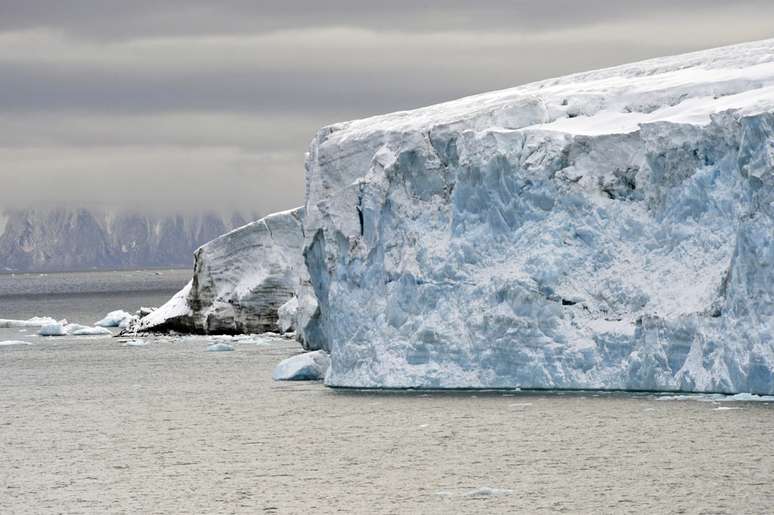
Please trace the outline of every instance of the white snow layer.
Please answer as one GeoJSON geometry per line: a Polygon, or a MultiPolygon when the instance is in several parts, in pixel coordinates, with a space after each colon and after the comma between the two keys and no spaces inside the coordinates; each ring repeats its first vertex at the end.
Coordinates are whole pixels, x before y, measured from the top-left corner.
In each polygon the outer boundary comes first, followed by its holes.
{"type": "Polygon", "coordinates": [[[334,386],[361,387],[588,388],[773,394],[774,385],[774,39],[564,77],[411,111],[333,125],[319,131],[306,158],[305,258],[317,298],[299,304],[319,313],[321,325],[312,339],[330,349],[332,364],[325,383],[334,386]]]}
{"type": "Polygon", "coordinates": [[[273,379],[276,381],[295,381],[318,380],[323,380],[330,365],[330,359],[328,354],[323,350],[304,353],[285,359],[276,366],[273,372],[273,379]]]}

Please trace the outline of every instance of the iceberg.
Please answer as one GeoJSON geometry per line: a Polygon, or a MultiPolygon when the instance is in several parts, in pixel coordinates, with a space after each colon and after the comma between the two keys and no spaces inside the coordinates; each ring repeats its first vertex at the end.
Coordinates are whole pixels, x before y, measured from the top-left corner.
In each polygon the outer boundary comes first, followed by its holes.
{"type": "Polygon", "coordinates": [[[332,125],[319,130],[307,153],[304,254],[314,295],[299,300],[299,313],[313,314],[318,324],[306,337],[330,350],[331,364],[325,383],[335,387],[380,388],[514,388],[591,389],[774,394],[774,39],[561,77],[415,110],[332,125]]]}
{"type": "Polygon", "coordinates": [[[279,363],[275,368],[272,376],[275,381],[298,381],[319,380],[323,379],[330,365],[330,359],[328,354],[323,350],[303,353],[286,359],[279,363]]]}
{"type": "MultiPolygon", "coordinates": [[[[293,298],[312,291],[303,258],[303,207],[273,214],[228,233],[206,244],[196,251],[193,280],[164,305],[129,325],[125,332],[160,332],[173,331],[204,334],[244,334],[287,331],[296,325],[293,298]],[[283,320],[281,328],[279,311],[284,305],[283,320]]],[[[303,342],[303,331],[297,331],[297,337],[303,342]]]]}
{"type": "Polygon", "coordinates": [[[130,339],[126,341],[125,341],[123,345],[123,346],[128,347],[143,347],[148,345],[148,342],[146,340],[138,339],[130,339]]]}

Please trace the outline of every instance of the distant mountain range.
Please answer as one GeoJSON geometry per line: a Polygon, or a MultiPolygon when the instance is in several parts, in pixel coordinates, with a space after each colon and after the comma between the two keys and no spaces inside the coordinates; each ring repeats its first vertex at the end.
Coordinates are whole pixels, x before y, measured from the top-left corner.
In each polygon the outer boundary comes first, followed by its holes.
{"type": "Polygon", "coordinates": [[[155,267],[187,267],[192,265],[194,250],[204,243],[255,218],[235,213],[229,216],[207,213],[192,215],[151,215],[127,212],[114,212],[73,208],[7,210],[0,214],[0,272],[36,272],[77,271],[97,269],[125,269],[155,267]]]}

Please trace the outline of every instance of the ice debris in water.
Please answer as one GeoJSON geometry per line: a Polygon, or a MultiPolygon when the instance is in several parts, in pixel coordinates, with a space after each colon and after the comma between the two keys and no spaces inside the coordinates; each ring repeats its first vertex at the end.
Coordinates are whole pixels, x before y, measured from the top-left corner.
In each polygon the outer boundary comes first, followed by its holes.
{"type": "Polygon", "coordinates": [[[34,317],[27,320],[0,319],[0,328],[13,328],[36,327],[42,327],[47,325],[56,323],[57,321],[50,317],[34,317]]]}
{"type": "Polygon", "coordinates": [[[274,370],[272,376],[275,381],[288,381],[323,380],[330,365],[330,356],[324,351],[314,351],[297,355],[284,360],[277,365],[274,370]]]}
{"type": "Polygon", "coordinates": [[[221,342],[210,344],[207,348],[207,352],[216,352],[233,351],[234,347],[226,342],[221,342]]]}
{"type": "Polygon", "coordinates": [[[42,326],[37,335],[50,337],[53,336],[112,336],[112,332],[108,329],[103,327],[93,327],[69,323],[65,320],[52,323],[42,326]]]}
{"type": "Polygon", "coordinates": [[[747,393],[740,393],[735,395],[713,394],[698,394],[676,395],[666,395],[657,397],[657,401],[686,401],[709,402],[774,402],[774,396],[764,395],[759,395],[747,393]]]}
{"type": "Polygon", "coordinates": [[[0,341],[0,347],[5,346],[10,346],[27,345],[31,345],[31,342],[22,341],[18,340],[8,340],[4,341],[0,341]]]}
{"type": "Polygon", "coordinates": [[[512,490],[487,487],[481,487],[473,490],[457,493],[446,491],[437,492],[437,495],[445,497],[472,497],[476,498],[497,497],[507,496],[513,494],[512,490]]]}
{"type": "Polygon", "coordinates": [[[140,339],[132,339],[124,341],[124,346],[129,347],[140,347],[147,346],[148,342],[144,340],[140,339]]]}
{"type": "Polygon", "coordinates": [[[42,326],[38,333],[39,336],[65,336],[67,333],[65,329],[65,325],[59,322],[55,322],[42,326]]]}
{"type": "Polygon", "coordinates": [[[109,313],[102,319],[94,324],[97,326],[102,327],[126,327],[131,320],[136,317],[125,311],[121,310],[117,310],[109,313]]]}

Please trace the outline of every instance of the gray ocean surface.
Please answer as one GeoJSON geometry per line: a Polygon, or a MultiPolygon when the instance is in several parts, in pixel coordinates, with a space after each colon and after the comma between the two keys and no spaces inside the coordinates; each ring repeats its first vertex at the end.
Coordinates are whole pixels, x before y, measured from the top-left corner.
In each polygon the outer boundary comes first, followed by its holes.
{"type": "MultiPolygon", "coordinates": [[[[0,346],[0,513],[755,513],[772,513],[774,506],[774,402],[734,402],[720,396],[678,397],[639,394],[499,392],[366,392],[330,390],[319,383],[276,383],[270,379],[275,363],[300,351],[295,341],[266,337],[234,343],[234,352],[206,352],[213,338],[149,338],[145,346],[128,346],[123,338],[41,338],[32,330],[0,329],[0,340],[25,340],[31,345],[0,346]]],[[[188,281],[191,271],[141,271],[0,276],[0,318],[62,317],[89,325],[111,310],[161,304],[188,281]]]]}

